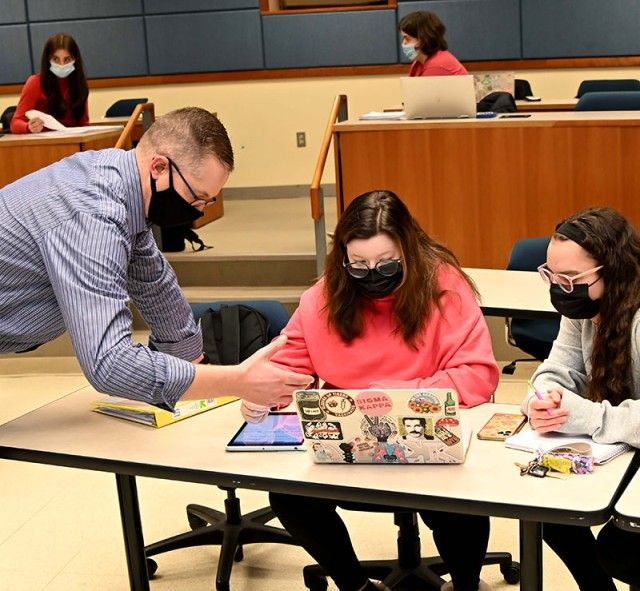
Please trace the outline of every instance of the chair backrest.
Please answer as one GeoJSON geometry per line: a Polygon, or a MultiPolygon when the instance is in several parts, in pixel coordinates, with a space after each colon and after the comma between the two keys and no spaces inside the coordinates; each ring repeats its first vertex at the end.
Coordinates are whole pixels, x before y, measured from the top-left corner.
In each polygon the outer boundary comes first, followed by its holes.
{"type": "Polygon", "coordinates": [[[610,111],[629,110],[631,111],[640,110],[640,90],[636,91],[593,92],[585,93],[578,101],[576,105],[576,111],[610,111]]]}
{"type": "Polygon", "coordinates": [[[524,100],[528,96],[533,96],[533,92],[529,81],[522,79],[514,79],[514,96],[515,100],[524,100]]]}
{"type": "Polygon", "coordinates": [[[262,313],[270,321],[269,334],[269,339],[273,339],[280,334],[281,330],[285,327],[289,320],[290,316],[288,312],[281,302],[276,300],[246,300],[237,301],[218,301],[206,303],[195,303],[191,304],[192,311],[196,319],[206,312],[209,308],[217,310],[223,305],[241,304],[252,307],[262,313]]]}
{"type": "Polygon", "coordinates": [[[133,148],[132,134],[136,125],[138,125],[141,116],[142,120],[143,133],[152,125],[155,120],[155,112],[154,103],[146,102],[136,105],[116,143],[115,148],[127,150],[133,148]]]}
{"type": "Polygon", "coordinates": [[[112,104],[107,110],[104,117],[122,117],[131,115],[138,104],[146,103],[149,100],[146,98],[134,98],[130,99],[121,99],[112,104]]]}
{"type": "Polygon", "coordinates": [[[16,105],[10,106],[5,109],[0,117],[0,123],[2,126],[3,130],[9,132],[11,120],[16,110],[16,105]]]}
{"type": "Polygon", "coordinates": [[[538,267],[546,261],[547,249],[550,241],[550,237],[540,237],[538,238],[530,238],[518,240],[512,248],[507,266],[507,270],[530,271],[536,271],[538,267]]]}
{"type": "Polygon", "coordinates": [[[580,83],[576,96],[579,100],[584,94],[592,92],[606,92],[629,91],[640,91],[640,80],[634,79],[598,79],[594,80],[585,80],[580,83]]]}

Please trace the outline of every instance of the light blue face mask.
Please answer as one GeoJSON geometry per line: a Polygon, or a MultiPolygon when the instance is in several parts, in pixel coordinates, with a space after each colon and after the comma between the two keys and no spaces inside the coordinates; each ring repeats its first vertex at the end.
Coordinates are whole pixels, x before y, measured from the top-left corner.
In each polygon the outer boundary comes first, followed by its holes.
{"type": "Polygon", "coordinates": [[[414,61],[417,57],[417,53],[416,46],[414,45],[406,45],[402,44],[401,47],[405,57],[411,61],[414,61]]]}
{"type": "Polygon", "coordinates": [[[60,78],[65,78],[69,76],[73,71],[74,73],[75,68],[74,61],[63,65],[57,64],[53,62],[50,62],[50,71],[56,76],[60,78]]]}

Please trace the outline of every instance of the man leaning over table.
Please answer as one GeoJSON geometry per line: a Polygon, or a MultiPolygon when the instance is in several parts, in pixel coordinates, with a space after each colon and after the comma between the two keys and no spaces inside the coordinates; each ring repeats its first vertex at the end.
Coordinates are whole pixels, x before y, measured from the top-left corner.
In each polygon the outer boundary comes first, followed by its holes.
{"type": "Polygon", "coordinates": [[[172,408],[179,399],[198,399],[233,394],[258,404],[274,404],[289,397],[294,389],[307,387],[312,378],[273,366],[269,359],[287,340],[281,337],[237,366],[202,365],[202,336],[173,271],[154,241],[150,223],[163,227],[188,224],[201,215],[226,182],[235,162],[227,131],[215,116],[201,108],[182,108],[157,119],[133,151],[111,149],[77,153],[0,189],[0,353],[30,351],[68,331],[75,351],[87,379],[99,391],[172,408]],[[150,330],[150,341],[157,351],[133,342],[129,299],[135,303],[150,330]]]}

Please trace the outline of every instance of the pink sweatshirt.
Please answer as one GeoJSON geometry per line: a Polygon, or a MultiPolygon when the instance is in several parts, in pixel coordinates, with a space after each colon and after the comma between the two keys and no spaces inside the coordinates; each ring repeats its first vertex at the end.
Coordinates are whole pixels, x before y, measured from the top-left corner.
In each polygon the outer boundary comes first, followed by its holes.
{"type": "Polygon", "coordinates": [[[409,74],[410,77],[419,76],[435,76],[458,75],[467,75],[469,71],[459,62],[455,56],[448,51],[444,50],[438,50],[423,63],[417,60],[412,63],[409,74]]]}
{"type": "Polygon", "coordinates": [[[334,329],[328,326],[323,281],[319,281],[302,295],[300,305],[283,331],[289,337],[285,347],[273,357],[273,361],[295,371],[316,375],[333,386],[346,389],[372,388],[407,388],[452,387],[456,389],[462,406],[471,407],[488,401],[498,384],[498,371],[493,354],[489,332],[473,293],[463,277],[452,267],[443,266],[438,273],[439,288],[446,290],[441,299],[442,313],[436,308],[425,325],[422,334],[423,343],[416,351],[407,346],[401,335],[395,332],[395,320],[392,313],[393,295],[372,301],[365,313],[365,331],[349,345],[345,343],[334,329]]]}

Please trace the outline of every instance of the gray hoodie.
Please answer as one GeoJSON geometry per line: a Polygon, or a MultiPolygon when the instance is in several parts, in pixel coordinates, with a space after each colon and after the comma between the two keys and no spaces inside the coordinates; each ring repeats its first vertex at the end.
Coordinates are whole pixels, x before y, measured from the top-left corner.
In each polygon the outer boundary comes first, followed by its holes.
{"type": "MultiPolygon", "coordinates": [[[[595,442],[602,443],[624,442],[636,447],[640,447],[640,309],[634,316],[631,333],[632,383],[631,397],[617,406],[612,406],[608,401],[600,402],[592,402],[586,398],[587,376],[591,369],[590,357],[592,349],[595,327],[592,320],[573,320],[562,317],[558,336],[547,359],[542,363],[534,374],[532,380],[538,391],[545,393],[551,387],[558,386],[564,389],[561,406],[569,411],[568,419],[557,431],[564,433],[590,435],[595,442]]],[[[527,416],[530,400],[534,397],[529,393],[522,403],[522,410],[527,416]]]]}

